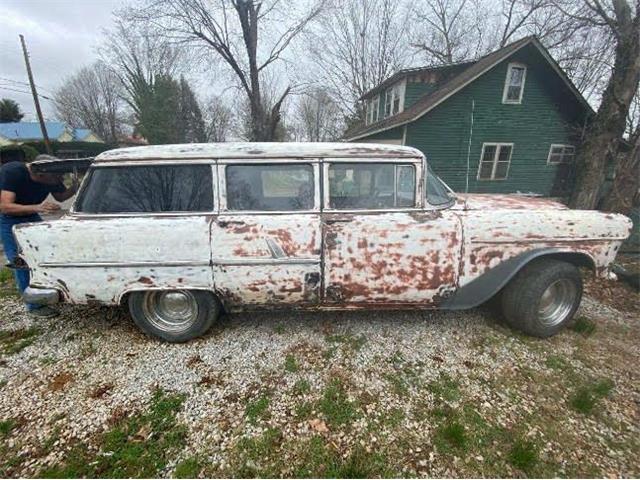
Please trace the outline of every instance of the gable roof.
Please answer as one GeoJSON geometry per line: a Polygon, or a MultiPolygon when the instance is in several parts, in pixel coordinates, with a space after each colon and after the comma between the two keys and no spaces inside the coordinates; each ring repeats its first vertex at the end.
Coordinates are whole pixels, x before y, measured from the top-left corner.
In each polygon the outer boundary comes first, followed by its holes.
{"type": "Polygon", "coordinates": [[[501,62],[527,45],[535,46],[577,99],[589,112],[593,112],[592,108],[565,73],[559,66],[546,49],[535,36],[525,37],[487,55],[474,62],[467,68],[434,91],[423,96],[407,109],[395,115],[369,125],[360,125],[346,132],[344,137],[348,142],[409,123],[418,119],[501,62]]]}
{"type": "Polygon", "coordinates": [[[100,138],[89,129],[83,128],[75,128],[73,131],[73,137],[75,141],[82,141],[86,139],[89,135],[94,134],[94,136],[100,138]]]}
{"type": "MultiPolygon", "coordinates": [[[[42,141],[43,138],[39,122],[10,122],[8,123],[0,123],[0,136],[12,141],[18,142],[37,141],[42,141]]],[[[47,133],[51,140],[58,140],[66,131],[72,136],[74,141],[82,141],[93,133],[90,129],[80,128],[70,129],[66,123],[62,122],[45,122],[47,133]]]]}

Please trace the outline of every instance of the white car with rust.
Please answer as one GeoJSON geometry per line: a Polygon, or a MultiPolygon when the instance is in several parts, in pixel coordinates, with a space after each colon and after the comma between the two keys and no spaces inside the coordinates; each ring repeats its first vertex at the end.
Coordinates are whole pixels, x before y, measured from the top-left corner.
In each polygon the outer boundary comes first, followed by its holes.
{"type": "Polygon", "coordinates": [[[582,292],[580,267],[591,269],[598,277],[606,276],[620,246],[630,233],[631,221],[623,215],[571,210],[551,200],[517,195],[455,195],[428,169],[424,154],[412,148],[387,145],[335,143],[225,143],[137,147],[113,150],[100,154],[90,165],[72,210],[60,220],[16,226],[15,235],[21,248],[21,258],[31,271],[31,285],[25,292],[27,302],[127,305],[136,324],[146,333],[175,343],[204,335],[221,313],[247,309],[468,309],[499,295],[505,318],[512,326],[537,337],[551,336],[571,320],[580,303],[582,292]]]}

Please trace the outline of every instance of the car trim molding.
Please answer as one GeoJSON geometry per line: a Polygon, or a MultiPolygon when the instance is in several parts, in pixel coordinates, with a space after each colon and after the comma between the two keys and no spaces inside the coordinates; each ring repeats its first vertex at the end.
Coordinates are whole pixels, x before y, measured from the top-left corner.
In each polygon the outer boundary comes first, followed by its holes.
{"type": "Polygon", "coordinates": [[[494,296],[501,289],[527,264],[536,258],[547,255],[558,254],[574,254],[583,255],[591,260],[595,267],[595,262],[591,256],[584,252],[567,249],[549,248],[541,248],[525,252],[507,260],[501,263],[457,290],[449,297],[443,300],[438,308],[452,310],[460,310],[473,308],[485,302],[494,296]]]}

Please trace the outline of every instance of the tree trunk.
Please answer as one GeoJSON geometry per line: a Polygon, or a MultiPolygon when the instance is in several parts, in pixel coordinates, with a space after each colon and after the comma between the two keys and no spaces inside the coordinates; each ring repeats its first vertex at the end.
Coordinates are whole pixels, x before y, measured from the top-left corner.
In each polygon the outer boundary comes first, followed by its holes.
{"type": "Polygon", "coordinates": [[[634,205],[634,201],[640,200],[639,196],[640,182],[640,130],[634,135],[635,141],[630,151],[620,156],[616,165],[615,176],[612,189],[604,200],[601,209],[605,211],[621,213],[628,215],[634,205]]]}
{"type": "Polygon", "coordinates": [[[637,31],[638,17],[632,19],[630,7],[624,0],[614,0],[617,19],[615,32],[617,39],[614,68],[608,82],[598,111],[586,133],[586,140],[578,150],[576,159],[577,169],[576,186],[570,201],[571,208],[592,209],[596,207],[599,197],[600,189],[604,181],[608,161],[616,158],[620,140],[623,136],[630,104],[638,88],[640,77],[640,36],[637,31]]]}

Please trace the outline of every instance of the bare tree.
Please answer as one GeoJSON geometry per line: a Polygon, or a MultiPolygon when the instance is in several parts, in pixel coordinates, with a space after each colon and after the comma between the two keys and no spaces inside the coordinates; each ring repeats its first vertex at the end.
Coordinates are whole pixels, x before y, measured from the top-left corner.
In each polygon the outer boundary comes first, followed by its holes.
{"type": "Polygon", "coordinates": [[[336,99],[345,114],[358,117],[359,113],[357,100],[367,91],[380,83],[400,68],[406,66],[410,57],[407,40],[407,13],[400,2],[392,0],[336,0],[325,12],[307,38],[308,52],[315,67],[311,72],[316,83],[329,89],[331,96],[336,99]]]}
{"type": "Polygon", "coordinates": [[[116,142],[119,136],[123,131],[126,119],[125,103],[122,98],[123,88],[121,83],[113,71],[102,62],[98,62],[83,68],[75,74],[67,78],[62,85],[55,93],[54,99],[57,117],[75,127],[87,127],[106,142],[116,142]]]}
{"type": "Polygon", "coordinates": [[[251,114],[251,141],[273,141],[280,118],[280,109],[290,90],[290,86],[285,87],[274,101],[267,105],[263,99],[262,82],[265,71],[281,58],[291,43],[321,11],[322,1],[297,15],[295,5],[282,5],[279,0],[273,0],[269,3],[256,0],[218,0],[214,1],[200,0],[155,0],[148,2],[146,6],[135,11],[133,17],[156,27],[156,34],[172,41],[197,47],[215,55],[233,72],[248,100],[251,114]]]}
{"type": "Polygon", "coordinates": [[[589,124],[584,141],[577,153],[577,183],[570,202],[573,208],[591,209],[597,205],[601,186],[604,182],[607,163],[615,160],[624,134],[631,103],[638,90],[640,79],[640,5],[633,6],[626,0],[613,0],[606,4],[598,0],[583,0],[576,6],[574,1],[568,5],[557,0],[558,10],[584,25],[594,28],[601,28],[614,39],[615,49],[615,60],[595,118],[589,124]]]}
{"type": "Polygon", "coordinates": [[[426,61],[434,65],[449,64],[475,58],[484,51],[484,39],[488,18],[484,6],[476,0],[423,0],[414,6],[413,11],[417,22],[417,26],[412,33],[411,45],[422,52],[426,61]]]}
{"type": "Polygon", "coordinates": [[[218,96],[213,96],[204,104],[203,113],[205,125],[205,137],[207,142],[225,142],[229,140],[235,126],[235,119],[233,111],[226,103],[222,97],[218,96]]]}
{"type": "Polygon", "coordinates": [[[343,130],[342,114],[338,105],[324,89],[316,88],[302,95],[296,107],[295,120],[297,137],[301,140],[315,142],[319,142],[330,141],[338,139],[343,130]]]}

